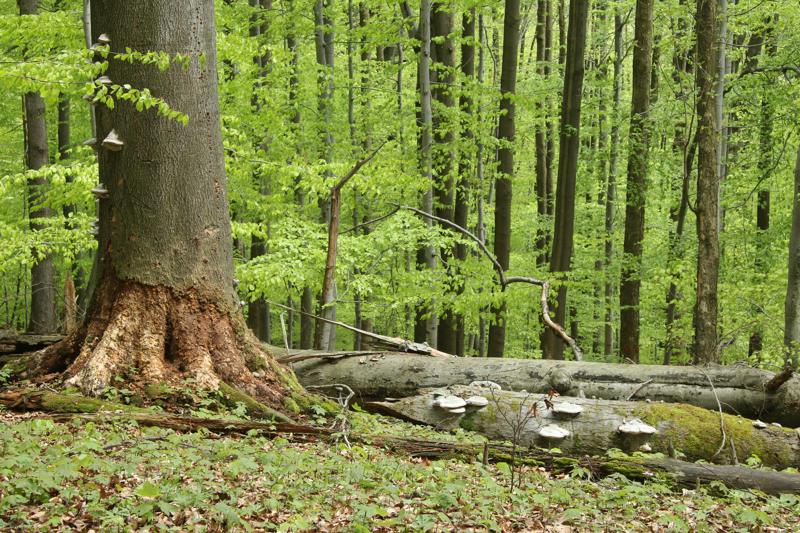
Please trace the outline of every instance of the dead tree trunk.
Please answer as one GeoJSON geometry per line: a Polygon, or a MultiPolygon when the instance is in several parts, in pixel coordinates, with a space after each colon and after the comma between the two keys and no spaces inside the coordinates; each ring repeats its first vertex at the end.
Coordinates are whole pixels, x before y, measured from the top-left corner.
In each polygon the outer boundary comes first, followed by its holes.
{"type": "Polygon", "coordinates": [[[524,448],[535,446],[547,448],[557,447],[570,455],[601,455],[614,447],[630,453],[642,449],[674,456],[680,452],[690,461],[701,460],[726,464],[734,464],[753,455],[759,456],[765,466],[782,469],[800,465],[800,440],[795,430],[776,426],[756,427],[760,425],[750,420],[688,405],[560,397],[554,398],[540,394],[501,391],[479,386],[455,386],[444,389],[428,390],[414,396],[395,401],[369,402],[364,407],[390,415],[443,429],[460,427],[481,433],[494,440],[511,441],[524,448]],[[460,398],[485,398],[486,407],[466,405],[464,413],[453,413],[436,405],[435,401],[443,396],[454,396],[460,398]],[[638,420],[651,427],[652,435],[625,433],[624,423],[638,420]],[[548,435],[546,428],[567,430],[566,436],[548,435]]]}
{"type": "Polygon", "coordinates": [[[475,381],[489,380],[497,383],[505,390],[546,393],[552,389],[563,395],[594,397],[611,400],[644,399],[674,403],[684,403],[714,410],[718,409],[717,398],[728,412],[794,427],[800,426],[800,377],[792,377],[784,382],[785,374],[778,378],[771,372],[739,366],[710,367],[637,365],[555,361],[550,360],[459,358],[387,353],[367,356],[342,358],[335,361],[305,361],[294,366],[298,377],[304,385],[347,384],[362,398],[375,399],[410,396],[420,389],[456,385],[467,385],[475,381]]]}

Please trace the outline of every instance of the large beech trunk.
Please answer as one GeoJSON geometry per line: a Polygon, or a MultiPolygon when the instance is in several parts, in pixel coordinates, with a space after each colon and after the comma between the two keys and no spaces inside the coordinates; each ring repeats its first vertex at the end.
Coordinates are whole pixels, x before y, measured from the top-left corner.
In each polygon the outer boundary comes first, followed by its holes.
{"type": "Polygon", "coordinates": [[[770,392],[778,384],[773,373],[740,366],[711,366],[707,367],[631,365],[543,360],[463,358],[388,353],[383,355],[342,358],[332,362],[321,360],[306,361],[295,365],[295,372],[303,385],[345,383],[364,399],[411,396],[424,388],[466,385],[476,380],[490,380],[499,384],[505,390],[524,390],[534,393],[546,393],[552,389],[563,395],[593,397],[615,400],[636,399],[689,404],[713,410],[718,410],[717,398],[727,412],[794,427],[800,426],[800,377],[793,377],[770,392]]]}
{"type": "Polygon", "coordinates": [[[279,408],[291,376],[266,354],[246,327],[233,286],[232,244],[218,105],[213,1],[193,0],[178,2],[117,2],[98,0],[92,1],[92,28],[94,41],[101,33],[111,38],[107,74],[113,83],[147,90],[190,118],[188,126],[160,115],[156,109],[137,111],[131,103],[119,99],[113,109],[97,106],[97,129],[100,193],[99,246],[93,274],[94,293],[86,322],[63,341],[36,356],[39,373],[65,370],[66,382],[89,394],[98,394],[123,379],[135,387],[152,383],[179,384],[189,379],[198,387],[217,388],[225,383],[279,408]],[[189,56],[188,68],[175,63],[163,72],[155,65],[116,60],[114,54],[125,53],[127,47],[142,54],[152,51],[189,56]],[[122,141],[121,149],[111,150],[106,138],[113,130],[122,141]]]}

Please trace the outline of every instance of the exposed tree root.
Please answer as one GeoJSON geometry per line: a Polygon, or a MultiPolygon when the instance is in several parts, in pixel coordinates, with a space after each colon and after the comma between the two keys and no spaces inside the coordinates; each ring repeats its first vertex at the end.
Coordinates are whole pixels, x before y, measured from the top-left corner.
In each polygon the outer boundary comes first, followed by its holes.
{"type": "Polygon", "coordinates": [[[234,401],[245,403],[254,413],[286,421],[291,420],[279,411],[297,411],[305,394],[290,370],[274,361],[248,329],[236,311],[222,309],[217,303],[192,292],[180,294],[166,287],[145,285],[136,282],[112,280],[104,282],[98,291],[93,313],[85,324],[59,342],[32,356],[23,377],[44,381],[63,376],[65,385],[76,387],[88,396],[98,396],[111,387],[143,392],[150,385],[178,387],[188,384],[195,388],[220,391],[234,401]]]}

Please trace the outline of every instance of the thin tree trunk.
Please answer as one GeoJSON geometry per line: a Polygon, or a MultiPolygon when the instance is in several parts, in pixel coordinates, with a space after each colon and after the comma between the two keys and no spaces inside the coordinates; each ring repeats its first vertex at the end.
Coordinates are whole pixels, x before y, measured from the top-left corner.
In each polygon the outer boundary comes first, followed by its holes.
{"type": "Polygon", "coordinates": [[[644,238],[646,193],[646,180],[648,168],[649,138],[649,121],[651,86],[653,43],[653,0],[637,0],[636,5],[630,132],[630,146],[629,150],[624,245],[625,260],[623,264],[620,292],[620,351],[623,358],[638,363],[640,359],[640,298],[642,251],[642,242],[644,238]]]}
{"type": "Polygon", "coordinates": [[[697,0],[696,22],[697,34],[697,65],[696,74],[698,130],[698,169],[696,218],[698,245],[695,316],[694,360],[698,363],[709,363],[718,361],[718,298],[717,291],[720,255],[719,244],[719,126],[716,108],[716,78],[718,70],[720,32],[716,0],[697,0]]]}
{"type": "MultiPolygon", "coordinates": [[[[333,161],[333,146],[334,142],[333,125],[334,69],[334,38],[333,22],[325,11],[329,4],[324,0],[317,0],[314,6],[316,58],[319,70],[318,79],[319,88],[318,107],[322,122],[321,135],[322,147],[321,156],[327,166],[333,161]]],[[[319,299],[319,315],[329,320],[336,320],[336,288],[335,277],[325,277],[319,299]]],[[[335,346],[336,330],[329,322],[318,321],[316,325],[314,346],[320,349],[331,349],[335,346]]],[[[335,202],[341,199],[325,198],[320,200],[321,218],[330,228],[334,222],[332,208],[335,202]]],[[[333,275],[326,263],[326,276],[333,275]]],[[[325,175],[331,177],[330,169],[326,169],[325,175]]]]}
{"type": "MultiPolygon", "coordinates": [[[[550,268],[551,272],[567,272],[571,269],[575,215],[575,198],[578,158],[580,146],[580,123],[582,92],[584,73],[584,58],[589,6],[588,2],[572,1],[570,5],[569,30],[561,113],[561,127],[559,148],[558,183],[556,191],[556,203],[554,240],[550,268]]],[[[545,357],[555,359],[563,359],[563,342],[547,328],[543,335],[543,349],[545,357]]],[[[567,288],[563,281],[558,290],[556,315],[555,323],[565,324],[567,313],[567,288]]]]}
{"type": "MultiPolygon", "coordinates": [[[[498,139],[500,146],[498,150],[498,175],[496,181],[496,194],[494,240],[494,252],[500,266],[505,270],[509,269],[511,245],[512,180],[514,175],[515,107],[514,97],[516,90],[520,18],[520,0],[505,0],[503,50],[502,69],[500,86],[501,94],[498,139]]],[[[488,350],[489,357],[503,357],[506,333],[506,318],[507,304],[504,299],[501,304],[494,309],[494,319],[489,329],[488,350]]]]}
{"type": "MultiPolygon", "coordinates": [[[[31,268],[31,289],[30,312],[27,330],[34,334],[55,333],[58,327],[55,303],[55,270],[51,254],[46,250],[38,251],[34,249],[32,254],[36,261],[31,268]]],[[[49,164],[49,152],[46,119],[45,102],[39,93],[29,92],[23,96],[23,112],[25,164],[29,170],[37,170],[49,164]]],[[[52,216],[51,209],[42,203],[49,184],[47,178],[37,177],[28,180],[28,204],[30,229],[35,232],[46,227],[39,221],[52,216]]],[[[17,0],[21,17],[37,15],[39,0],[17,0]]]]}
{"type": "Polygon", "coordinates": [[[616,185],[618,170],[620,139],[620,117],[623,51],[623,37],[624,23],[621,15],[615,8],[614,25],[614,56],[613,103],[609,170],[606,187],[604,220],[605,226],[604,254],[605,286],[604,290],[605,310],[603,352],[605,356],[610,357],[614,352],[614,326],[615,322],[614,301],[616,284],[611,275],[611,269],[614,257],[614,237],[616,198],[617,194],[616,185]]]}
{"type": "MultiPolygon", "coordinates": [[[[454,149],[454,126],[448,116],[456,105],[454,94],[455,44],[452,35],[454,27],[454,14],[446,3],[435,1],[433,7],[431,22],[432,56],[433,60],[431,77],[432,97],[437,104],[433,108],[433,145],[432,149],[434,200],[434,214],[443,219],[452,221],[454,217],[454,188],[453,163],[456,153],[454,149]]],[[[452,310],[443,306],[439,316],[437,327],[436,343],[432,345],[448,353],[456,353],[456,320],[452,310]]],[[[457,292],[457,288],[453,286],[452,279],[456,274],[451,265],[450,251],[440,250],[441,255],[446,267],[448,292],[457,292]]]]}
{"type": "MultiPolygon", "coordinates": [[[[454,222],[464,228],[468,227],[469,206],[470,196],[476,191],[481,194],[475,183],[475,158],[472,154],[474,146],[472,85],[475,81],[475,43],[476,9],[474,8],[462,14],[461,72],[464,78],[459,104],[465,126],[460,137],[468,149],[461,150],[459,158],[459,181],[456,188],[454,222]]],[[[466,351],[465,340],[465,317],[458,312],[455,316],[456,324],[455,355],[464,356],[466,351]]],[[[457,261],[462,262],[467,259],[467,246],[460,243],[455,246],[454,254],[457,261]]],[[[462,294],[464,287],[460,272],[456,272],[458,279],[455,293],[462,294]]]]}
{"type": "MultiPolygon", "coordinates": [[[[430,68],[431,64],[431,5],[430,0],[422,0],[420,8],[420,17],[419,30],[421,43],[419,56],[418,73],[418,80],[420,96],[420,111],[421,125],[419,138],[420,146],[420,164],[422,173],[430,184],[423,198],[423,210],[428,213],[433,213],[433,174],[432,145],[433,128],[432,123],[432,96],[430,68]]],[[[430,305],[417,305],[414,338],[415,342],[428,342],[431,346],[436,346],[436,319],[432,301],[430,305]]],[[[432,247],[426,246],[418,250],[417,257],[417,263],[432,270],[436,268],[436,259],[435,252],[432,247]]],[[[425,223],[430,226],[432,221],[426,219],[425,223]]]]}
{"type": "Polygon", "coordinates": [[[796,160],[794,192],[792,207],[792,222],[789,249],[788,280],[785,304],[785,316],[784,341],[787,351],[787,364],[797,370],[800,350],[800,148],[799,146],[796,160]]]}
{"type": "MultiPolygon", "coordinates": [[[[541,116],[535,135],[535,154],[537,210],[540,228],[536,239],[537,257],[537,265],[543,266],[547,263],[548,257],[547,249],[550,238],[546,223],[550,212],[550,201],[548,196],[550,192],[548,185],[549,177],[547,140],[549,131],[547,114],[551,107],[544,101],[538,101],[536,107],[541,116]]],[[[538,0],[535,40],[536,48],[537,73],[545,79],[549,76],[549,43],[547,37],[548,23],[551,0],[538,0]]]]}

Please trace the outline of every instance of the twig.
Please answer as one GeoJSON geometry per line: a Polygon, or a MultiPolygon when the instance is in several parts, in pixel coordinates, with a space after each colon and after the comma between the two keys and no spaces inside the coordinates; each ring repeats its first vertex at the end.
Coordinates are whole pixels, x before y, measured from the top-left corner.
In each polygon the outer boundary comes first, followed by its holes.
{"type": "Polygon", "coordinates": [[[653,382],[653,379],[650,379],[644,382],[643,382],[627,397],[627,401],[631,401],[633,397],[645,387],[649,384],[653,382]]]}
{"type": "Polygon", "coordinates": [[[384,342],[391,346],[403,351],[437,357],[454,357],[453,355],[435,349],[423,344],[410,341],[405,339],[389,337],[372,332],[360,329],[342,322],[326,318],[300,310],[296,310],[280,303],[269,300],[264,301],[277,307],[293,311],[320,321],[332,324],[343,328],[384,342]]]}
{"type": "MultiPolygon", "coordinates": [[[[720,427],[722,436],[722,440],[719,447],[716,452],[712,455],[711,459],[716,458],[723,449],[726,443],[727,435],[726,437],[724,418],[722,407],[718,396],[716,390],[710,377],[702,368],[698,367],[697,368],[706,378],[710,385],[717,404],[720,416],[720,427]]],[[[732,459],[736,460],[735,455],[732,459]]],[[[735,448],[733,448],[734,452],[735,453],[735,448]]]]}

